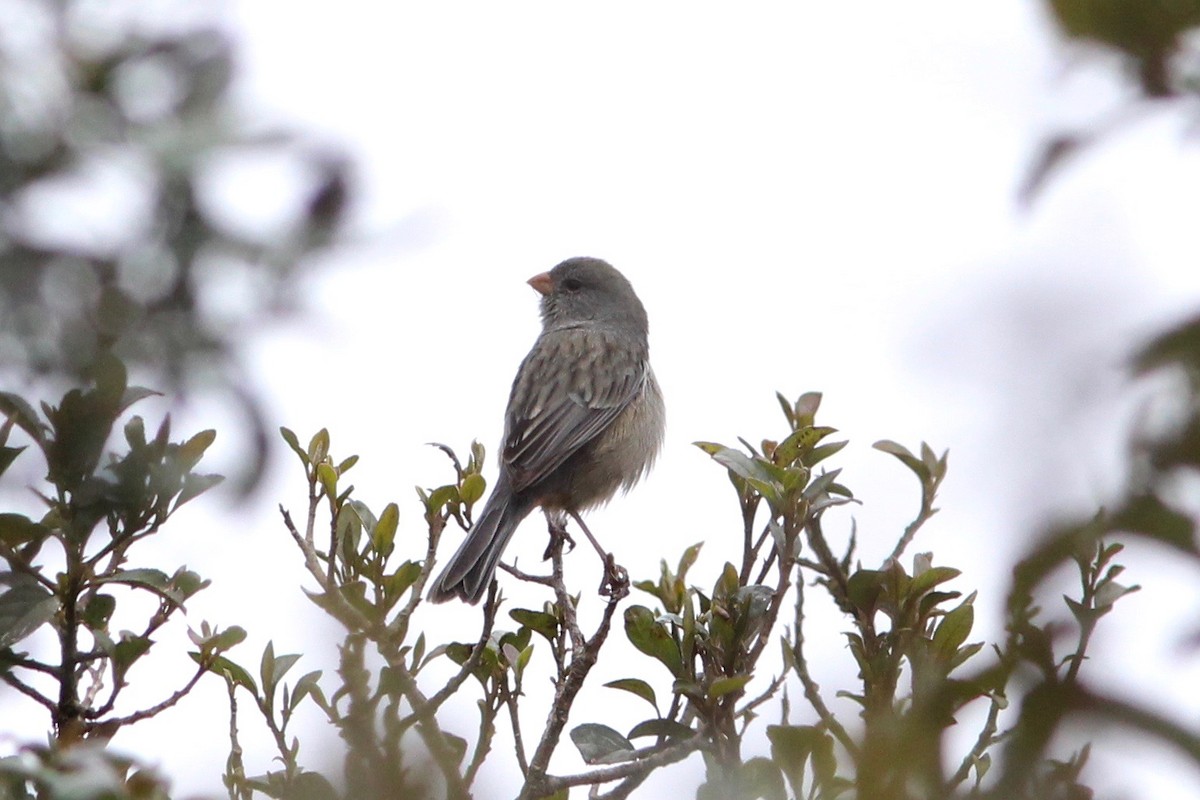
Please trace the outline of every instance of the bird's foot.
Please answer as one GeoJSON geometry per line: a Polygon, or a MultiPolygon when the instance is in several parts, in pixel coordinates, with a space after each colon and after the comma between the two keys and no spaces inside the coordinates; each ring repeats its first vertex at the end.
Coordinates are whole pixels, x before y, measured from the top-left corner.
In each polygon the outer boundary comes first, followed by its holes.
{"type": "Polygon", "coordinates": [[[576,543],[567,531],[566,527],[565,520],[550,520],[548,526],[550,539],[543,555],[543,560],[549,560],[552,556],[555,549],[565,543],[568,547],[567,553],[573,551],[576,543]]]}
{"type": "Polygon", "coordinates": [[[605,557],[605,574],[599,589],[599,595],[610,597],[614,600],[619,600],[629,595],[630,583],[628,574],[625,568],[615,563],[614,556],[609,552],[605,557]]]}

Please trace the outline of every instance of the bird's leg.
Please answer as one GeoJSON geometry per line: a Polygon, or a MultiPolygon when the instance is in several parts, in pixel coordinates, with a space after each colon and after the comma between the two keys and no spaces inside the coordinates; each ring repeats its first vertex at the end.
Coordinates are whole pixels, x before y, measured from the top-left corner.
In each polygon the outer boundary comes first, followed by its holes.
{"type": "Polygon", "coordinates": [[[549,560],[556,545],[568,544],[570,548],[569,552],[574,550],[575,542],[566,530],[566,518],[561,512],[557,511],[552,512],[548,510],[544,512],[547,520],[550,539],[543,555],[543,560],[549,560]]]}
{"type": "Polygon", "coordinates": [[[616,564],[613,555],[602,548],[578,514],[573,511],[568,511],[572,519],[578,524],[601,558],[605,567],[605,576],[599,588],[599,593],[604,596],[609,596],[619,599],[628,595],[630,583],[627,571],[621,566],[616,564]]]}

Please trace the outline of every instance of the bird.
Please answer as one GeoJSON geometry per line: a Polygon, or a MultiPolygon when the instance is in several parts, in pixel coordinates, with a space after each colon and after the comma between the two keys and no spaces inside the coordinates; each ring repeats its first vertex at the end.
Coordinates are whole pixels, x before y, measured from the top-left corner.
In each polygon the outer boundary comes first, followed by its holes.
{"type": "Polygon", "coordinates": [[[606,561],[609,576],[615,566],[583,522],[579,513],[609,501],[620,489],[628,491],[649,472],[664,442],[666,406],[649,360],[647,313],[629,281],[605,260],[575,256],[526,281],[539,293],[542,330],[514,378],[506,411],[498,480],[481,513],[432,585],[427,598],[436,603],[458,598],[475,605],[488,589],[505,548],[520,523],[538,506],[545,512],[553,533],[565,534],[565,517],[574,519],[606,561]]]}

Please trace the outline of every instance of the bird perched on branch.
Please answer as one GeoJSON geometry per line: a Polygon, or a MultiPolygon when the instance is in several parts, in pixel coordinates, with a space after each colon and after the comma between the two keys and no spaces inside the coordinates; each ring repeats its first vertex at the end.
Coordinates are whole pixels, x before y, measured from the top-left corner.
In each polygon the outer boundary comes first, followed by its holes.
{"type": "Polygon", "coordinates": [[[579,516],[580,512],[608,501],[619,489],[629,489],[648,472],[662,444],[665,428],[665,404],[649,362],[647,313],[626,277],[600,258],[571,258],[527,281],[541,296],[542,331],[517,372],[507,407],[498,481],[477,521],[432,586],[428,598],[437,603],[456,597],[475,604],[486,592],[507,543],[522,520],[536,507],[544,509],[552,529],[565,532],[565,516],[573,518],[605,559],[609,582],[620,580],[611,556],[605,553],[579,516]]]}

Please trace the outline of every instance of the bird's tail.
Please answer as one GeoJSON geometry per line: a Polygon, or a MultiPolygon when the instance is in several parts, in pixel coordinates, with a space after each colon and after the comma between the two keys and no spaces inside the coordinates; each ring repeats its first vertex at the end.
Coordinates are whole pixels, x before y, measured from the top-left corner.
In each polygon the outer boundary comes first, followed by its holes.
{"type": "Polygon", "coordinates": [[[430,602],[439,603],[457,597],[471,604],[477,603],[487,590],[507,543],[519,524],[533,508],[499,485],[489,499],[482,514],[472,527],[466,538],[435,580],[428,594],[430,602]]]}

